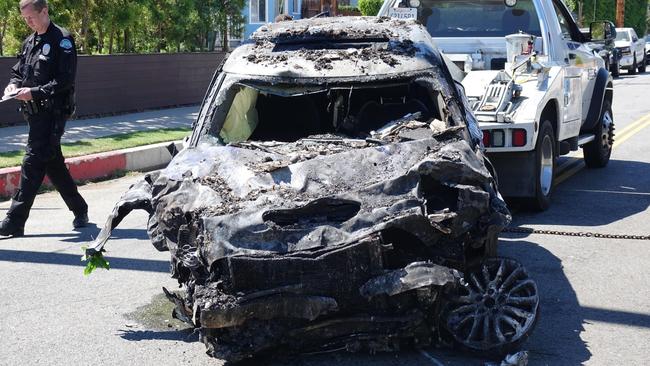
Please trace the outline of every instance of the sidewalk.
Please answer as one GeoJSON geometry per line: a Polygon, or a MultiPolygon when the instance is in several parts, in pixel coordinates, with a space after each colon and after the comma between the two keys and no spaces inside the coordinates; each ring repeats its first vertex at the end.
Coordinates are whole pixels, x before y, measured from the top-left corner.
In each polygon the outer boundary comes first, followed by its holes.
{"type": "MultiPolygon", "coordinates": [[[[190,127],[198,114],[198,106],[166,109],[116,116],[68,121],[62,142],[66,143],[112,135],[167,128],[190,127]]],[[[171,156],[167,149],[169,142],[66,159],[66,163],[74,180],[88,180],[107,177],[119,171],[142,171],[154,169],[165,165],[171,160],[171,156]]],[[[28,127],[24,125],[0,128],[0,152],[24,150],[27,140],[28,127]]],[[[20,167],[0,168],[0,197],[10,197],[17,190],[20,179],[20,167]]],[[[44,184],[49,185],[47,177],[44,184]]]]}
{"type": "MultiPolygon", "coordinates": [[[[157,110],[109,117],[67,121],[65,132],[61,143],[66,143],[118,134],[124,134],[139,131],[186,127],[190,128],[198,113],[199,106],[157,110]]],[[[0,152],[24,150],[27,140],[28,127],[25,125],[0,128],[0,152]]]]}

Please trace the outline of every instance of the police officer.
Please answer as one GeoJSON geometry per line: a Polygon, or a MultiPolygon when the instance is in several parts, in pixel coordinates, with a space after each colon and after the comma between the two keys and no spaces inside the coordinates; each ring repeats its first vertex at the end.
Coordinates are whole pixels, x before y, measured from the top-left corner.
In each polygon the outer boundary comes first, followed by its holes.
{"type": "Polygon", "coordinates": [[[14,196],[6,217],[0,224],[0,235],[9,236],[23,236],[25,223],[37,192],[46,174],[60,194],[68,207],[74,214],[73,227],[84,227],[88,223],[87,204],[78,192],[77,188],[65,164],[61,150],[60,141],[66,121],[74,111],[74,88],[76,69],[76,53],[74,41],[68,31],[54,24],[49,17],[47,0],[20,0],[19,5],[22,18],[34,32],[24,41],[19,61],[12,69],[10,81],[4,92],[8,94],[17,94],[16,99],[21,100],[21,110],[29,126],[28,141],[21,171],[20,187],[14,196]]]}

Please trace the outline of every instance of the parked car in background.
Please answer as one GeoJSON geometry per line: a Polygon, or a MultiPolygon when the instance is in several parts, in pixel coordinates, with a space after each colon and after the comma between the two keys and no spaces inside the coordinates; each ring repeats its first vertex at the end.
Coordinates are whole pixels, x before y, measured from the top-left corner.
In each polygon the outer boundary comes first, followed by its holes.
{"type": "MultiPolygon", "coordinates": [[[[610,72],[612,76],[617,77],[620,75],[620,64],[621,52],[616,48],[614,40],[604,40],[588,42],[587,46],[596,52],[605,62],[605,68],[610,72]]],[[[589,36],[590,28],[581,28],[580,31],[587,37],[589,36]]]]}
{"type": "Polygon", "coordinates": [[[647,60],[648,55],[650,52],[650,34],[647,34],[645,38],[646,42],[645,46],[646,60],[647,60]]]}
{"type": "Polygon", "coordinates": [[[616,33],[615,46],[621,53],[620,67],[628,70],[629,74],[636,74],[637,72],[645,72],[646,68],[646,42],[645,38],[639,38],[633,28],[616,28],[616,33]]]}

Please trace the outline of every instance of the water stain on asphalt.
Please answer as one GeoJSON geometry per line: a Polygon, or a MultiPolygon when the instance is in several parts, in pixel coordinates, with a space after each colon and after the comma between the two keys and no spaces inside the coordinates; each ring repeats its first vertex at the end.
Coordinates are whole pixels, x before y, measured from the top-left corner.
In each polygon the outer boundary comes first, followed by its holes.
{"type": "Polygon", "coordinates": [[[174,305],[165,296],[163,292],[154,296],[149,303],[136,309],[135,311],[125,314],[125,318],[129,320],[137,323],[144,328],[152,330],[183,330],[188,328],[188,325],[172,317],[172,312],[174,305]]]}

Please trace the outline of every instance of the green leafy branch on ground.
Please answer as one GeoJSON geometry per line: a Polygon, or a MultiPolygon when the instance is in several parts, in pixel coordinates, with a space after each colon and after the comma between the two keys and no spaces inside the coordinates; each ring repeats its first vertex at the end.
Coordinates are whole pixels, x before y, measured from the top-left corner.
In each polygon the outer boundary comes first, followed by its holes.
{"type": "Polygon", "coordinates": [[[84,250],[84,254],[81,259],[82,262],[86,261],[86,265],[84,269],[84,277],[89,275],[98,268],[103,268],[110,271],[110,263],[104,258],[103,254],[105,251],[104,249],[89,256],[86,251],[88,248],[85,246],[81,248],[84,250]]]}
{"type": "MultiPolygon", "coordinates": [[[[141,131],[123,134],[112,135],[93,139],[85,139],[75,142],[62,144],[63,155],[67,158],[92,154],[141,146],[164,142],[179,140],[190,134],[191,128],[174,128],[172,129],[164,129],[152,131],[141,131]]],[[[23,151],[11,151],[9,152],[0,153],[0,168],[18,166],[21,164],[24,153],[23,151]]]]}

